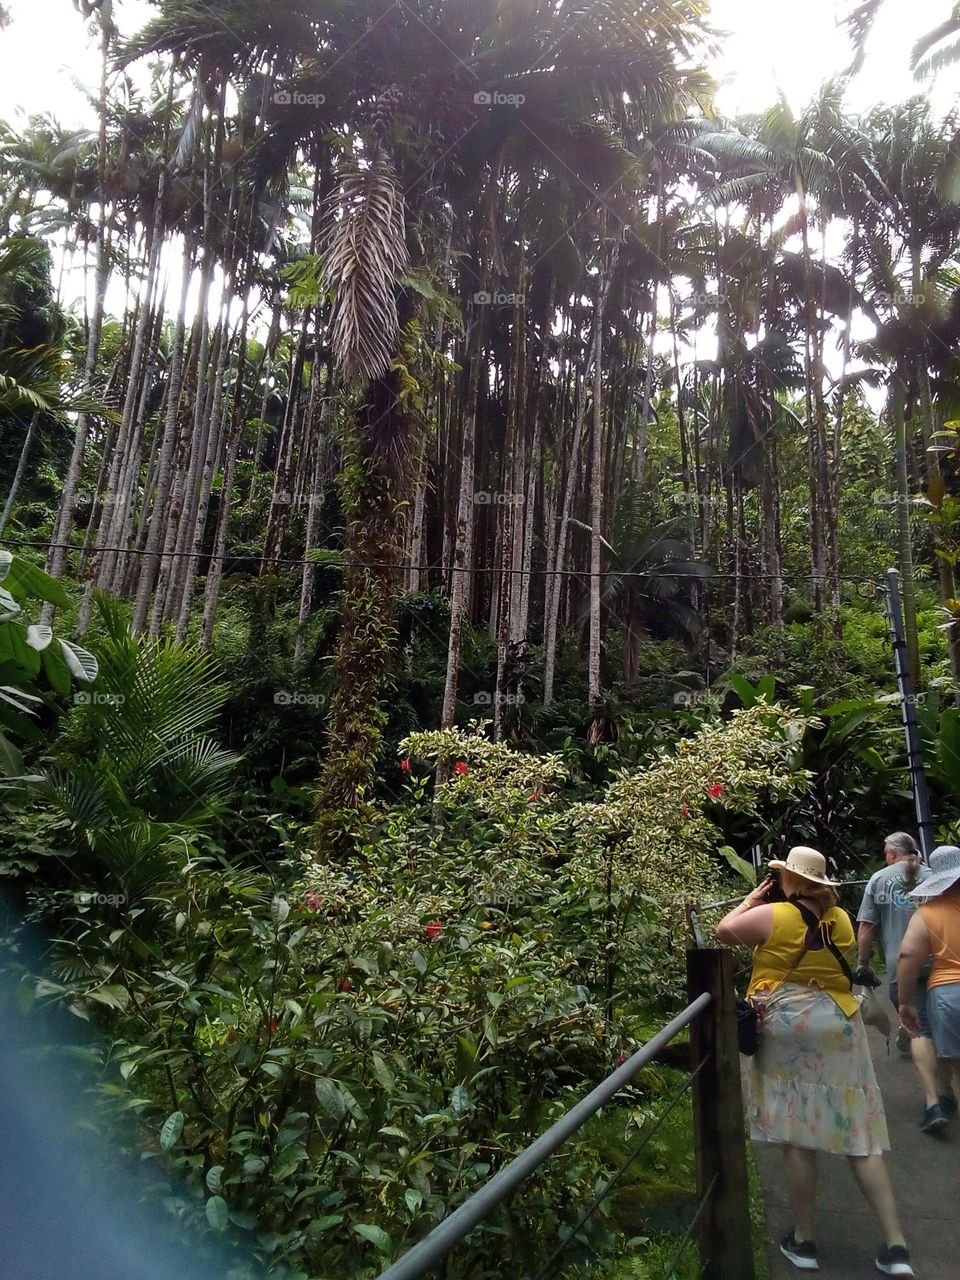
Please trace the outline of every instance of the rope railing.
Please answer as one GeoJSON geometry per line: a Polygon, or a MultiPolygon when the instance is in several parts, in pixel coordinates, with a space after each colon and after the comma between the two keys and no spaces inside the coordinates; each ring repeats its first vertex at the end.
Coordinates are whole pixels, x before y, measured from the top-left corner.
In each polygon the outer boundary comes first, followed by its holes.
{"type": "MultiPolygon", "coordinates": [[[[692,1025],[715,999],[709,991],[703,991],[626,1061],[421,1240],[379,1276],[378,1280],[423,1280],[435,1266],[504,1200],[548,1160],[550,1156],[623,1088],[640,1069],[650,1064],[681,1031],[692,1025]]],[[[707,1062],[705,1058],[684,1084],[688,1089],[707,1062]]],[[[594,1212],[603,1199],[602,1194],[583,1221],[594,1212]]],[[[574,1239],[575,1231],[565,1238],[564,1247],[574,1239]]],[[[556,1252],[548,1261],[553,1266],[556,1252]]],[[[638,1151],[627,1162],[632,1163],[638,1151]]]]}

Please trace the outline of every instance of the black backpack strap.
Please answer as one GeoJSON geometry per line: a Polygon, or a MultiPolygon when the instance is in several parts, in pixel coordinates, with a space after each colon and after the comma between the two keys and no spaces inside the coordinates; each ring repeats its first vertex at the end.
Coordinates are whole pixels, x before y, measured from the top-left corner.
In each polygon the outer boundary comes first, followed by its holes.
{"type": "Polygon", "coordinates": [[[791,904],[799,911],[808,929],[818,930],[823,938],[825,945],[834,957],[850,986],[852,991],[854,984],[854,976],[849,964],[833,940],[830,926],[823,928],[823,920],[807,907],[794,899],[790,899],[791,904]]]}

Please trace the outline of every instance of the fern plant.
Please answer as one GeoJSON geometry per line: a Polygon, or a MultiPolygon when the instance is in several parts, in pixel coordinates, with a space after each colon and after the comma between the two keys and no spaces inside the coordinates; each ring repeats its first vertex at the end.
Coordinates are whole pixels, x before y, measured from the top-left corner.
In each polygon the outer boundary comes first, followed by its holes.
{"type": "Polygon", "coordinates": [[[79,852],[118,884],[128,898],[170,881],[187,858],[196,837],[224,811],[230,791],[230,776],[240,757],[221,748],[212,733],[228,691],[214,662],[205,654],[175,642],[132,635],[121,607],[115,602],[99,596],[97,605],[104,633],[99,648],[100,678],[87,696],[79,698],[41,785],[48,801],[69,819],[79,852]]]}

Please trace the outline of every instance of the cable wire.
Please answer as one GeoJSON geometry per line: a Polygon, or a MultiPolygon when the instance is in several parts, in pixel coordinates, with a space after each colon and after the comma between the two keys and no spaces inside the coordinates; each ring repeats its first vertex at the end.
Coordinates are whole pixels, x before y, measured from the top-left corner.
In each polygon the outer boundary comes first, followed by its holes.
{"type": "MultiPolygon", "coordinates": [[[[347,561],[325,564],[322,560],[310,558],[272,557],[225,552],[221,555],[203,551],[149,551],[142,548],[106,546],[86,549],[88,554],[95,556],[104,553],[154,557],[158,559],[206,559],[220,561],[343,569],[359,568],[438,573],[496,574],[501,576],[574,577],[587,579],[594,576],[623,579],[656,577],[681,579],[706,585],[722,581],[806,581],[827,583],[827,576],[807,573],[788,574],[713,573],[708,578],[687,572],[661,572],[655,565],[646,571],[606,570],[594,575],[587,569],[549,569],[532,567],[517,569],[488,566],[461,568],[439,564],[409,564],[401,562],[347,561]]],[[[6,546],[81,551],[81,547],[67,543],[52,543],[47,541],[4,538],[6,546]]],[[[836,581],[875,585],[880,592],[879,575],[839,575],[836,581]]]]}
{"type": "Polygon", "coordinates": [[[701,1199],[692,1220],[688,1225],[677,1250],[672,1260],[664,1274],[661,1280],[671,1280],[675,1273],[677,1265],[706,1206],[717,1182],[719,1174],[715,1174],[704,1195],[701,1199]]]}
{"type": "Polygon", "coordinates": [[[557,1259],[561,1256],[583,1226],[595,1212],[614,1186],[618,1183],[645,1148],[691,1085],[711,1056],[707,1054],[674,1094],[667,1106],[648,1130],[644,1132],[639,1143],[616,1173],[611,1177],[602,1190],[594,1199],[571,1230],[565,1235],[558,1246],[531,1278],[531,1280],[543,1280],[552,1270],[557,1259]]]}

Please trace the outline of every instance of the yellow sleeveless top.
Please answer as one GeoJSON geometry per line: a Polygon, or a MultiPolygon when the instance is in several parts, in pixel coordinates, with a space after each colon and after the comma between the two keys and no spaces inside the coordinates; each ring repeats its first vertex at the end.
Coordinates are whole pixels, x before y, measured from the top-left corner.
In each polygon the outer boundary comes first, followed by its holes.
{"type": "MultiPolygon", "coordinates": [[[[848,1018],[860,1007],[833,953],[827,948],[802,952],[808,929],[799,911],[790,902],[773,903],[773,923],[768,941],[754,948],[753,969],[747,995],[773,991],[785,981],[817,987],[831,997],[848,1018]]],[[[846,955],[855,945],[854,933],[848,915],[838,907],[831,907],[822,918],[822,922],[830,926],[832,939],[840,952],[846,955]]]]}

